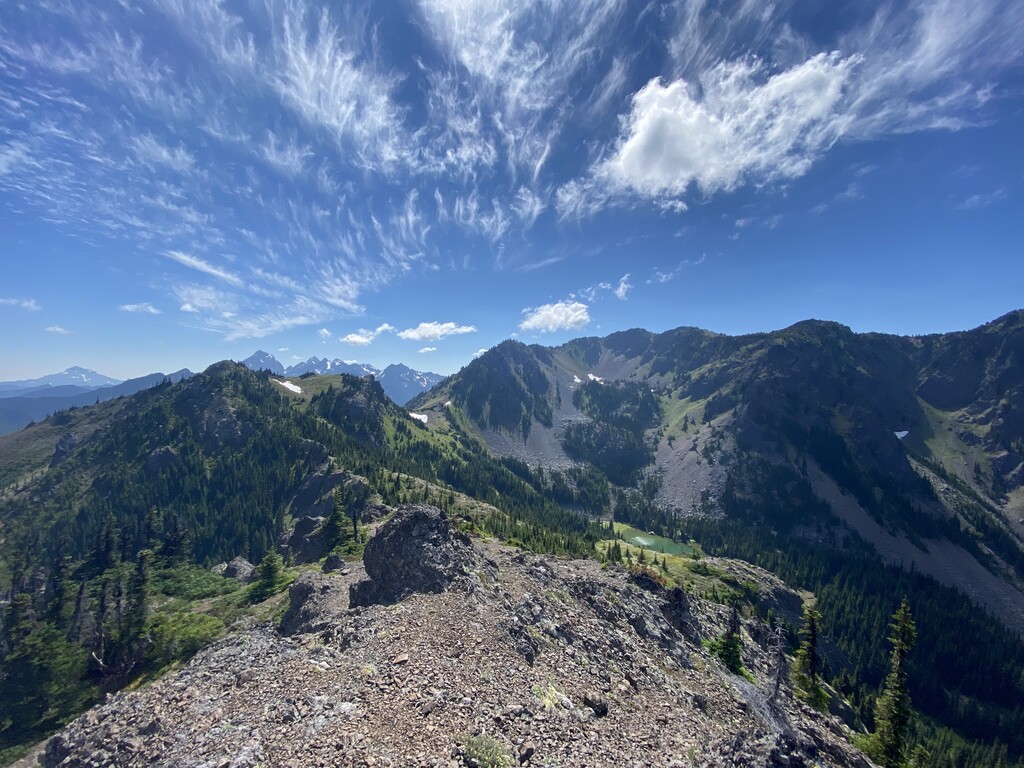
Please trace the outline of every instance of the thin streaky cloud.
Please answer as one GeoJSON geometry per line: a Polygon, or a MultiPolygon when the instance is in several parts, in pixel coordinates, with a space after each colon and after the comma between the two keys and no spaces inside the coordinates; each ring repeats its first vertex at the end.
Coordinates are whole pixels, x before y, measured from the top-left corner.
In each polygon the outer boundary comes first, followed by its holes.
{"type": "Polygon", "coordinates": [[[142,303],[137,303],[123,304],[119,306],[119,310],[130,313],[140,313],[154,315],[158,315],[162,314],[161,310],[150,304],[152,303],[144,302],[142,303]]]}
{"type": "Polygon", "coordinates": [[[186,267],[217,278],[237,287],[241,287],[243,282],[239,276],[227,270],[210,263],[196,256],[181,251],[171,250],[164,253],[166,257],[186,267]]]}
{"type": "Polygon", "coordinates": [[[959,210],[967,211],[972,210],[976,210],[988,207],[1003,200],[1007,197],[1007,192],[1004,188],[1000,188],[988,193],[977,194],[971,195],[955,206],[959,210]]]}

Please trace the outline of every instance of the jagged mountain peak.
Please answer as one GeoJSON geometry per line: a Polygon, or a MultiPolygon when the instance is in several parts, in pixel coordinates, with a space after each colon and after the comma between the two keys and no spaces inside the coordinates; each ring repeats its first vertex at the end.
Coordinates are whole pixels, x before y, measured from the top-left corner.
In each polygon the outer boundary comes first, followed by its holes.
{"type": "Polygon", "coordinates": [[[241,364],[253,370],[268,370],[277,375],[285,375],[285,368],[272,354],[262,350],[258,350],[247,358],[241,361],[241,364]]]}
{"type": "Polygon", "coordinates": [[[262,350],[258,350],[240,363],[253,370],[268,370],[277,376],[297,377],[309,374],[330,375],[346,374],[360,377],[372,375],[378,379],[384,391],[396,404],[403,405],[416,396],[428,390],[445,378],[433,372],[418,371],[403,364],[390,364],[382,370],[365,363],[335,359],[322,358],[314,356],[305,361],[286,367],[281,364],[273,355],[262,350]]]}

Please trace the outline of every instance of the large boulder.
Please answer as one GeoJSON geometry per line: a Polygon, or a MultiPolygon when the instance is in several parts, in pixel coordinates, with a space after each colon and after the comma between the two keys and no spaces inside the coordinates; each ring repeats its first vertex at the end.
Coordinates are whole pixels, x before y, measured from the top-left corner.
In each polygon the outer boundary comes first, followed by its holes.
{"type": "Polygon", "coordinates": [[[255,577],[255,566],[244,558],[239,556],[234,558],[228,563],[222,574],[224,576],[228,578],[233,578],[241,582],[246,583],[253,581],[255,577]]]}
{"type": "Polygon", "coordinates": [[[288,635],[321,632],[336,626],[348,607],[348,597],[344,582],[340,579],[312,572],[305,572],[294,581],[289,590],[289,607],[281,620],[279,628],[282,634],[288,635]]]}
{"type": "Polygon", "coordinates": [[[351,586],[350,603],[353,607],[381,603],[393,603],[414,592],[435,593],[445,591],[454,582],[479,566],[479,561],[467,536],[455,530],[443,510],[427,505],[407,505],[397,509],[395,513],[366,544],[363,559],[369,579],[351,586]]]}

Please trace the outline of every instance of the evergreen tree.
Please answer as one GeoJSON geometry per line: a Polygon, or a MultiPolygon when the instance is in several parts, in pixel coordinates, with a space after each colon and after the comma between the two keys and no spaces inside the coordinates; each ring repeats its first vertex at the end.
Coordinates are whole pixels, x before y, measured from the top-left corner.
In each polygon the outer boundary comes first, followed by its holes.
{"type": "Polygon", "coordinates": [[[281,558],[275,551],[271,550],[264,557],[257,568],[257,582],[252,586],[251,596],[254,602],[265,600],[277,590],[283,577],[283,564],[281,558]]]}
{"type": "Polygon", "coordinates": [[[122,644],[126,652],[134,661],[138,655],[137,645],[143,633],[147,616],[147,610],[150,576],[149,570],[153,552],[147,549],[143,549],[137,554],[136,568],[130,583],[124,624],[122,632],[122,644]]]}
{"type": "Polygon", "coordinates": [[[913,713],[908,689],[907,658],[916,641],[916,629],[907,600],[904,598],[895,614],[890,626],[892,633],[889,639],[892,646],[889,671],[885,679],[884,686],[876,705],[875,716],[876,726],[874,736],[875,758],[885,768],[902,768],[908,763],[907,734],[913,713]]]}
{"type": "Polygon", "coordinates": [[[64,627],[64,608],[67,601],[70,572],[69,558],[61,554],[55,558],[51,574],[51,591],[49,597],[47,611],[48,617],[58,627],[64,627]]]}
{"type": "Polygon", "coordinates": [[[828,703],[828,696],[821,684],[821,660],[817,648],[820,613],[816,608],[804,606],[804,626],[801,632],[802,641],[795,655],[794,683],[802,698],[817,709],[824,709],[828,703]]]}
{"type": "Polygon", "coordinates": [[[742,671],[742,641],[740,631],[740,618],[738,609],[734,604],[730,612],[726,632],[712,644],[712,650],[731,672],[739,675],[742,671]]]}

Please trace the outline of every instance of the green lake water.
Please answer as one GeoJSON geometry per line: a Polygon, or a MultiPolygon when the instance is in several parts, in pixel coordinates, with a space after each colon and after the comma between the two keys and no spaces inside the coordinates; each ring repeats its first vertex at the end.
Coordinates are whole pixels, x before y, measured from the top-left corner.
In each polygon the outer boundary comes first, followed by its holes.
{"type": "Polygon", "coordinates": [[[616,531],[621,533],[626,542],[638,546],[654,551],[675,555],[688,555],[692,553],[692,548],[687,545],[628,526],[616,524],[616,531]]]}

